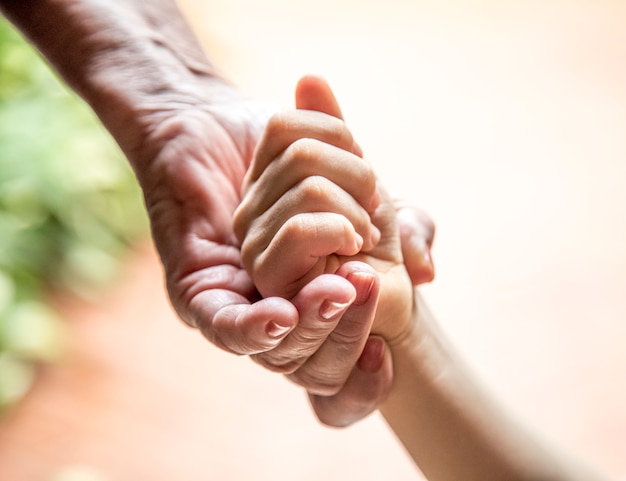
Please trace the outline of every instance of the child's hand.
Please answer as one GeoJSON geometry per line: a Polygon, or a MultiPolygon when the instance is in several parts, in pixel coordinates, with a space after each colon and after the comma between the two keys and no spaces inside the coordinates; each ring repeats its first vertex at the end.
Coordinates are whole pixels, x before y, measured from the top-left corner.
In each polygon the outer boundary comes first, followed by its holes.
{"type": "Polygon", "coordinates": [[[369,163],[353,153],[354,141],[343,121],[319,112],[299,110],[275,115],[269,122],[248,174],[248,185],[242,202],[235,213],[234,230],[242,245],[242,262],[253,277],[256,287],[264,297],[275,296],[291,298],[308,282],[323,273],[335,273],[340,264],[338,256],[350,256],[373,249],[380,239],[380,232],[371,223],[370,216],[379,206],[379,196],[376,186],[376,177],[369,163]]]}
{"type": "Polygon", "coordinates": [[[247,176],[246,195],[235,216],[235,233],[242,242],[242,259],[263,297],[278,296],[290,299],[307,283],[321,274],[335,273],[345,263],[356,260],[368,263],[377,271],[381,279],[381,296],[373,331],[392,341],[406,333],[413,304],[412,284],[404,264],[395,209],[385,192],[377,185],[376,177],[370,164],[360,157],[361,152],[340,116],[335,100],[330,98],[328,113],[299,110],[275,116],[269,123],[247,176]]]}

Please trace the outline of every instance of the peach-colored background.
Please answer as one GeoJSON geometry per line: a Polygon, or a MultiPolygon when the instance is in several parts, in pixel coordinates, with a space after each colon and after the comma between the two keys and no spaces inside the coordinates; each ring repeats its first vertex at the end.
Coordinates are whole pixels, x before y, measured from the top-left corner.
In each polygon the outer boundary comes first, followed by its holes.
{"type": "MultiPolygon", "coordinates": [[[[289,107],[296,78],[310,72],[325,75],[334,86],[350,126],[392,192],[428,209],[439,225],[435,251],[437,281],[423,289],[426,299],[487,388],[531,428],[615,476],[626,476],[626,54],[626,4],[620,1],[428,1],[389,0],[383,4],[343,0],[308,2],[277,0],[185,0],[181,4],[215,62],[249,94],[289,107]]],[[[380,418],[373,416],[346,431],[331,430],[317,425],[301,392],[279,376],[269,374],[248,360],[221,353],[176,321],[165,300],[159,266],[149,248],[130,260],[124,279],[93,306],[70,300],[60,303],[72,320],[72,342],[66,363],[47,371],[31,396],[0,425],[0,479],[17,481],[46,480],[67,466],[88,465],[109,480],[219,480],[419,479],[419,475],[380,418]]]]}

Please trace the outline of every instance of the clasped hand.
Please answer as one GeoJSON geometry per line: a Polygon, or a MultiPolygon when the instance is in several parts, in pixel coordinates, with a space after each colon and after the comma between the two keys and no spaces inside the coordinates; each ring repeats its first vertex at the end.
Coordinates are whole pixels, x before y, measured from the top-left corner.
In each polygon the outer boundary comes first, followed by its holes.
{"type": "Polygon", "coordinates": [[[419,212],[405,208],[397,214],[386,194],[377,186],[376,177],[341,119],[341,112],[327,84],[311,76],[301,80],[296,93],[296,111],[271,117],[264,105],[243,99],[236,92],[221,105],[200,106],[179,111],[159,123],[149,144],[159,146],[142,181],[156,246],[163,261],[170,300],[180,317],[221,348],[237,354],[252,355],[257,362],[273,370],[283,372],[310,392],[317,417],[332,425],[347,425],[370,413],[385,396],[391,382],[391,365],[380,339],[369,338],[371,329],[389,339],[400,334],[408,305],[402,302],[411,286],[407,271],[414,283],[430,280],[433,274],[428,254],[433,234],[433,224],[419,212]],[[299,213],[282,207],[298,205],[299,213]],[[295,242],[306,234],[308,242],[295,242]]]}

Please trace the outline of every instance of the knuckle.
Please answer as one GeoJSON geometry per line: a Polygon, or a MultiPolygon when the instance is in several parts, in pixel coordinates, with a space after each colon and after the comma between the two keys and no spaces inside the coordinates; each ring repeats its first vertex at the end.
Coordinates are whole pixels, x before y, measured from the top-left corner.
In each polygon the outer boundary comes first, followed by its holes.
{"type": "Polygon", "coordinates": [[[316,213],[307,212],[294,215],[289,219],[285,223],[279,232],[279,236],[283,243],[292,242],[296,240],[316,242],[324,239],[327,234],[328,230],[322,218],[316,213]]]}
{"type": "Polygon", "coordinates": [[[266,127],[266,136],[270,138],[281,134],[293,124],[292,116],[291,112],[283,111],[285,112],[279,112],[272,115],[269,120],[266,127]]]}
{"type": "Polygon", "coordinates": [[[288,375],[288,378],[295,383],[305,388],[309,394],[324,396],[332,396],[338,393],[343,386],[345,380],[340,378],[335,375],[331,375],[327,372],[323,372],[316,368],[309,367],[309,368],[302,368],[288,375]]]}
{"type": "Polygon", "coordinates": [[[305,163],[315,161],[317,157],[315,154],[318,141],[314,139],[305,137],[295,140],[286,150],[286,159],[292,164],[292,167],[305,163]]]}
{"type": "Polygon", "coordinates": [[[332,323],[324,322],[307,323],[303,322],[302,324],[308,324],[306,327],[300,326],[291,333],[291,336],[295,345],[299,346],[299,349],[302,355],[311,355],[328,336],[333,327],[332,323]]]}
{"type": "Polygon", "coordinates": [[[361,350],[364,339],[368,332],[361,323],[352,323],[355,325],[342,326],[331,333],[329,337],[337,347],[344,354],[352,353],[357,349],[361,350]]]}
{"type": "Polygon", "coordinates": [[[332,116],[327,116],[324,126],[325,135],[327,136],[328,142],[339,147],[350,148],[353,146],[354,142],[353,136],[343,120],[332,116]]]}
{"type": "Polygon", "coordinates": [[[281,229],[281,233],[285,238],[292,239],[296,239],[300,238],[304,235],[308,235],[311,231],[312,227],[307,215],[305,214],[297,214],[287,220],[284,225],[281,229]]]}
{"type": "Polygon", "coordinates": [[[287,357],[283,354],[278,353],[274,351],[270,351],[250,356],[254,361],[265,368],[273,372],[290,375],[298,370],[303,365],[306,360],[304,357],[295,358],[292,356],[287,357]]]}
{"type": "Polygon", "coordinates": [[[300,182],[299,188],[302,199],[316,204],[325,203],[328,199],[329,194],[327,188],[329,181],[321,176],[314,175],[306,178],[300,182]]]}

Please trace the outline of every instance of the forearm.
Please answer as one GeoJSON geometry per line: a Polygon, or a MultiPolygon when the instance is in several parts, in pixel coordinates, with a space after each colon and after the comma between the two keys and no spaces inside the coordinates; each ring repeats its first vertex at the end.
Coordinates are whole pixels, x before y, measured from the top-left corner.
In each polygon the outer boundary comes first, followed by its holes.
{"type": "Polygon", "coordinates": [[[154,124],[154,118],[165,112],[182,108],[203,101],[211,101],[211,95],[223,95],[224,83],[204,55],[172,0],[131,0],[119,1],[97,0],[0,0],[3,12],[35,45],[70,86],[89,103],[133,163],[141,156],[134,155],[143,138],[154,124]],[[216,86],[215,91],[210,90],[213,82],[216,86]],[[199,100],[200,92],[207,97],[199,100]]]}
{"type": "Polygon", "coordinates": [[[440,332],[423,302],[419,301],[418,314],[412,336],[391,347],[394,363],[394,383],[391,394],[381,410],[390,425],[428,479],[433,481],[456,480],[469,480],[587,481],[603,479],[591,474],[576,463],[552,451],[531,436],[501,411],[468,373],[462,362],[440,332]]]}

